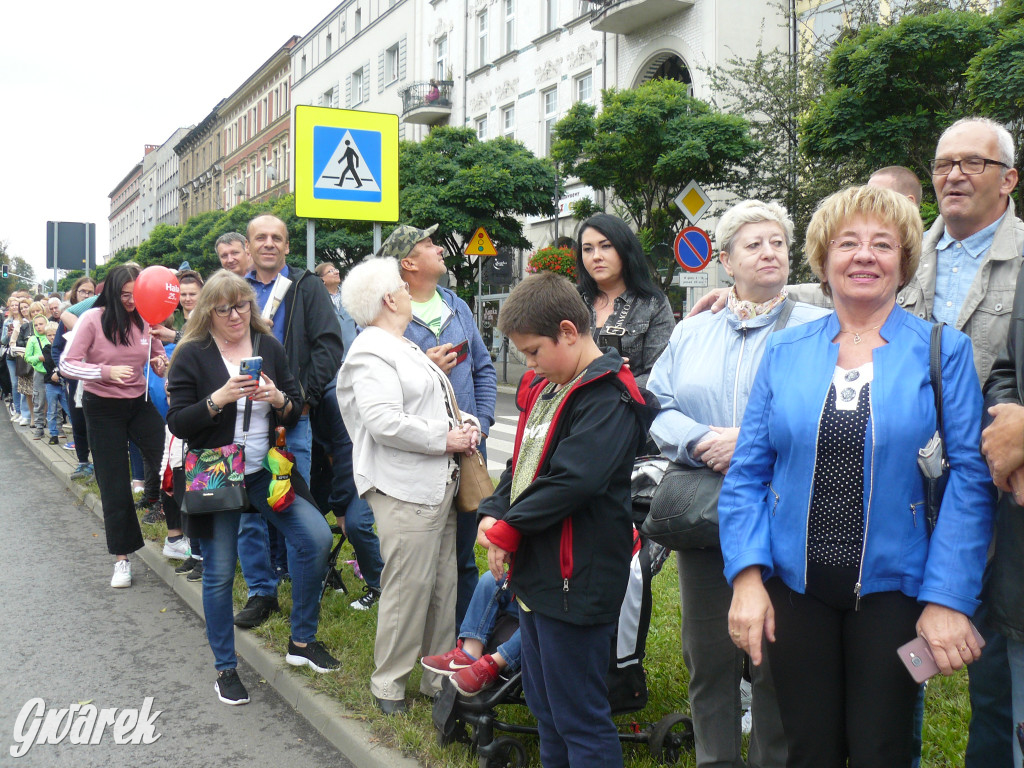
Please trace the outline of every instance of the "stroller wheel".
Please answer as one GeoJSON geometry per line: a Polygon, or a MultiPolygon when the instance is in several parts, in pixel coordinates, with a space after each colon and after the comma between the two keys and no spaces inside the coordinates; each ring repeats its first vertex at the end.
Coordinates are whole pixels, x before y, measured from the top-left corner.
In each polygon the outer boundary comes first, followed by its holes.
{"type": "Polygon", "coordinates": [[[485,748],[489,756],[479,755],[479,768],[522,768],[527,765],[527,755],[526,748],[520,740],[511,736],[504,736],[496,739],[485,748]]]}
{"type": "Polygon", "coordinates": [[[668,765],[675,764],[679,759],[683,748],[692,745],[694,740],[693,724],[691,718],[680,713],[670,713],[661,719],[651,728],[648,739],[648,745],[652,756],[663,764],[668,765]]]}

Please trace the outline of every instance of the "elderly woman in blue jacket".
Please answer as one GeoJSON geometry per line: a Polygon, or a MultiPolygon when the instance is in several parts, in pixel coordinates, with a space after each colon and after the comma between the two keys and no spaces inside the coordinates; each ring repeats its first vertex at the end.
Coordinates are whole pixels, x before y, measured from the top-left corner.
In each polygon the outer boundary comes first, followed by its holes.
{"type": "Polygon", "coordinates": [[[735,590],[729,616],[730,636],[759,665],[766,646],[789,750],[788,766],[819,767],[909,765],[916,684],[902,666],[895,649],[918,634],[927,640],[940,670],[947,675],[981,655],[968,622],[976,607],[992,524],[993,499],[979,445],[982,400],[968,336],[943,328],[941,358],[945,436],[951,469],[936,528],[930,536],[924,516],[924,484],[915,459],[936,429],[936,412],[929,377],[930,324],[895,305],[896,293],[917,271],[922,231],[918,211],[906,198],[883,188],[851,187],[822,201],[807,231],[808,262],[836,306],[829,316],[770,337],[766,346],[719,503],[720,531],[726,577],[735,590]]]}
{"type": "MultiPolygon", "coordinates": [[[[789,250],[794,225],[781,205],[748,199],[732,207],[721,217],[715,234],[723,267],[734,280],[724,313],[705,312],[677,324],[666,349],[654,366],[647,385],[662,406],[650,432],[663,454],[678,464],[691,467],[705,466],[724,475],[728,470],[743,413],[765,344],[773,331],[819,318],[827,311],[787,299],[785,288],[789,272],[789,250]]],[[[723,559],[720,547],[684,550],[677,553],[680,590],[683,658],[690,673],[689,695],[694,726],[698,768],[744,766],[741,749],[741,709],[739,688],[744,655],[729,639],[728,614],[732,592],[723,575],[723,559]]],[[[780,768],[785,765],[786,748],[767,664],[753,669],[752,729],[748,764],[754,768],[780,768]]]]}

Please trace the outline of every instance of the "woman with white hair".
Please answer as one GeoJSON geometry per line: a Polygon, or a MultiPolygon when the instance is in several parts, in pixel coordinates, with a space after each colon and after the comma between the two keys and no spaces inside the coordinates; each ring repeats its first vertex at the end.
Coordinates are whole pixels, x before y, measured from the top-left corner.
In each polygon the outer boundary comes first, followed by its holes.
{"type": "MultiPolygon", "coordinates": [[[[462,417],[469,423],[459,425],[456,398],[446,375],[416,345],[402,336],[412,317],[410,286],[402,281],[396,259],[381,258],[364,261],[350,271],[341,288],[343,306],[363,330],[353,341],[338,378],[338,402],[353,445],[353,470],[358,493],[369,502],[375,517],[384,561],[371,688],[378,706],[388,715],[406,711],[405,688],[410,673],[419,657],[446,652],[454,643],[455,605],[457,571],[455,555],[456,517],[453,500],[457,485],[457,453],[473,454],[480,439],[479,426],[471,416],[462,417]]],[[[430,698],[440,689],[441,676],[425,670],[420,687],[421,693],[430,698]]]]}
{"type": "MultiPolygon", "coordinates": [[[[786,289],[793,224],[783,206],[747,199],[730,208],[721,218],[716,231],[720,262],[735,282],[729,293],[727,310],[717,313],[705,312],[682,321],[676,327],[666,349],[653,368],[647,385],[662,407],[650,430],[663,455],[685,468],[706,467],[722,476],[727,472],[739,432],[739,427],[768,335],[788,325],[797,325],[826,314],[825,310],[787,300],[786,289]]],[[[734,646],[729,634],[728,615],[732,592],[723,575],[723,554],[717,546],[677,552],[681,600],[683,657],[691,676],[689,690],[699,768],[744,766],[741,751],[741,709],[739,687],[745,656],[734,646]]],[[[786,749],[768,666],[752,667],[753,694],[751,739],[748,758],[750,766],[781,768],[786,763],[786,749]]]]}

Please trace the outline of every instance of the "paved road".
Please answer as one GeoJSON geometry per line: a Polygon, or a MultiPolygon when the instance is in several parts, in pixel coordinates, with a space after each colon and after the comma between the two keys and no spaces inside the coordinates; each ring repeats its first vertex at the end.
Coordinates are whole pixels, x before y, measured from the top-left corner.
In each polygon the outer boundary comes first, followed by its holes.
{"type": "Polygon", "coordinates": [[[238,669],[253,701],[245,707],[220,705],[213,690],[214,670],[202,620],[138,559],[133,560],[133,588],[111,590],[112,559],[106,551],[101,521],[65,490],[22,442],[5,416],[0,418],[0,711],[0,768],[119,766],[235,766],[278,768],[291,765],[353,767],[243,661],[238,669]],[[110,728],[97,745],[47,744],[33,746],[22,758],[11,757],[17,721],[27,701],[39,696],[50,709],[90,701],[98,708],[142,708],[145,697],[153,697],[152,712],[160,711],[152,729],[161,737],[149,745],[115,744],[110,728]]]}
{"type": "Polygon", "coordinates": [[[518,410],[515,405],[514,394],[498,391],[495,412],[496,420],[488,436],[486,445],[489,472],[493,475],[499,475],[505,468],[507,460],[511,458],[518,415],[518,410]]]}

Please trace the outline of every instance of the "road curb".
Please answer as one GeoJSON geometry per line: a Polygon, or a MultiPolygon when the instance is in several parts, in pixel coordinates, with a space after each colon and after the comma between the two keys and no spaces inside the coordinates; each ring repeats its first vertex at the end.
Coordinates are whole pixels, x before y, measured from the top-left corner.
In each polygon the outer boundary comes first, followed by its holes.
{"type": "MultiPolygon", "coordinates": [[[[236,653],[242,657],[301,715],[346,758],[359,768],[421,768],[421,763],[379,743],[375,736],[358,718],[330,697],[308,688],[300,675],[293,672],[280,656],[264,648],[258,638],[243,630],[235,629],[236,653]]],[[[102,511],[99,498],[71,479],[70,465],[65,458],[55,454],[46,442],[31,440],[31,433],[15,428],[19,438],[80,502],[102,520],[102,511]]],[[[145,547],[135,554],[177,594],[200,618],[204,617],[201,586],[176,577],[173,566],[162,554],[162,544],[147,540],[145,547]]]]}

